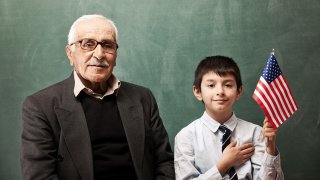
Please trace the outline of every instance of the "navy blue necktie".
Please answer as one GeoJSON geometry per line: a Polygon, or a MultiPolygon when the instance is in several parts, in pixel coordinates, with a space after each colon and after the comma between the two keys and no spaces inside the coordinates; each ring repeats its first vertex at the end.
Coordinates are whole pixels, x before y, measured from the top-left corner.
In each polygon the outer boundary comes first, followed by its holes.
{"type": "MultiPolygon", "coordinates": [[[[219,130],[223,132],[222,143],[222,151],[224,151],[224,150],[230,143],[231,136],[231,132],[226,126],[222,125],[220,127],[219,125],[219,130]]],[[[235,170],[234,167],[231,167],[228,172],[227,172],[231,180],[238,180],[238,178],[235,170]]]]}

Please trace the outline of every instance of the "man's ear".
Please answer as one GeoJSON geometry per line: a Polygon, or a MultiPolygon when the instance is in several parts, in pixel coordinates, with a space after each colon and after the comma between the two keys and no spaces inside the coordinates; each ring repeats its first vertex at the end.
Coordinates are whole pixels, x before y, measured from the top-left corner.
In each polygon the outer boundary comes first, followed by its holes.
{"type": "Polygon", "coordinates": [[[114,68],[116,66],[117,62],[117,50],[115,53],[115,57],[114,68]]]}
{"type": "Polygon", "coordinates": [[[73,60],[72,50],[70,45],[66,45],[65,50],[66,48],[66,53],[69,60],[71,66],[73,66],[74,65],[73,60]]]}
{"type": "Polygon", "coordinates": [[[195,97],[200,101],[204,100],[202,98],[201,90],[197,88],[194,86],[193,87],[193,92],[195,97]]]}
{"type": "Polygon", "coordinates": [[[243,86],[240,86],[237,91],[238,95],[237,93],[237,100],[240,98],[243,92],[243,86]]]}

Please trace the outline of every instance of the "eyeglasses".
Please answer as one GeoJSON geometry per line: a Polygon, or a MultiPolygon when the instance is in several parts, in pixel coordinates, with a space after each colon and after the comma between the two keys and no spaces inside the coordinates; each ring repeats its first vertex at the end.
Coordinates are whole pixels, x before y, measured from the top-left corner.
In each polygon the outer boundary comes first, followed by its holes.
{"type": "Polygon", "coordinates": [[[119,46],[118,45],[118,44],[112,41],[108,40],[106,40],[99,42],[93,39],[82,39],[84,40],[77,41],[70,44],[70,46],[77,43],[80,43],[80,46],[83,50],[92,51],[96,48],[98,44],[100,44],[104,52],[111,54],[115,54],[119,46]]]}

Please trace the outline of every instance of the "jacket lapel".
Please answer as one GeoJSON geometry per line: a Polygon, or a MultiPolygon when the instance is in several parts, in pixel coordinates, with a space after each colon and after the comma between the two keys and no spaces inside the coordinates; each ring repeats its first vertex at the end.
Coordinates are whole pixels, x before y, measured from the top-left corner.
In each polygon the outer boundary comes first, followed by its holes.
{"type": "Polygon", "coordinates": [[[73,93],[74,82],[73,73],[66,81],[62,96],[62,102],[60,107],[56,107],[55,109],[61,128],[61,136],[63,136],[74,163],[77,168],[82,180],[83,179],[93,180],[93,165],[91,144],[90,137],[85,117],[81,104],[75,97],[73,93]]]}
{"type": "Polygon", "coordinates": [[[142,176],[138,174],[142,168],[142,163],[144,151],[144,144],[145,134],[144,127],[143,112],[142,107],[133,102],[124,88],[120,88],[119,92],[117,96],[117,103],[119,111],[124,128],[128,143],[133,163],[135,167],[138,176],[142,176]]]}

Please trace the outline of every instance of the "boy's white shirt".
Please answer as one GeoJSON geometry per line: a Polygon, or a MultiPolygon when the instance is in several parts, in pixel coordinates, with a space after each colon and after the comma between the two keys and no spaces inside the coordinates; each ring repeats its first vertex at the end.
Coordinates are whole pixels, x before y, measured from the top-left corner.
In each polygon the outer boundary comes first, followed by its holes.
{"type": "MultiPolygon", "coordinates": [[[[216,164],[222,155],[222,147],[221,143],[222,133],[218,129],[220,124],[209,116],[205,111],[201,118],[194,121],[180,131],[175,138],[175,163],[176,179],[229,179],[228,175],[222,177],[217,169],[216,164]]],[[[262,127],[238,118],[233,112],[232,117],[223,124],[232,131],[232,135],[231,140],[237,140],[237,145],[249,142],[253,143],[255,147],[255,152],[251,159],[240,166],[234,167],[237,171],[238,179],[273,179],[282,180],[284,177],[281,167],[280,158],[280,153],[276,156],[269,155],[266,151],[262,130],[262,127]]]]}

